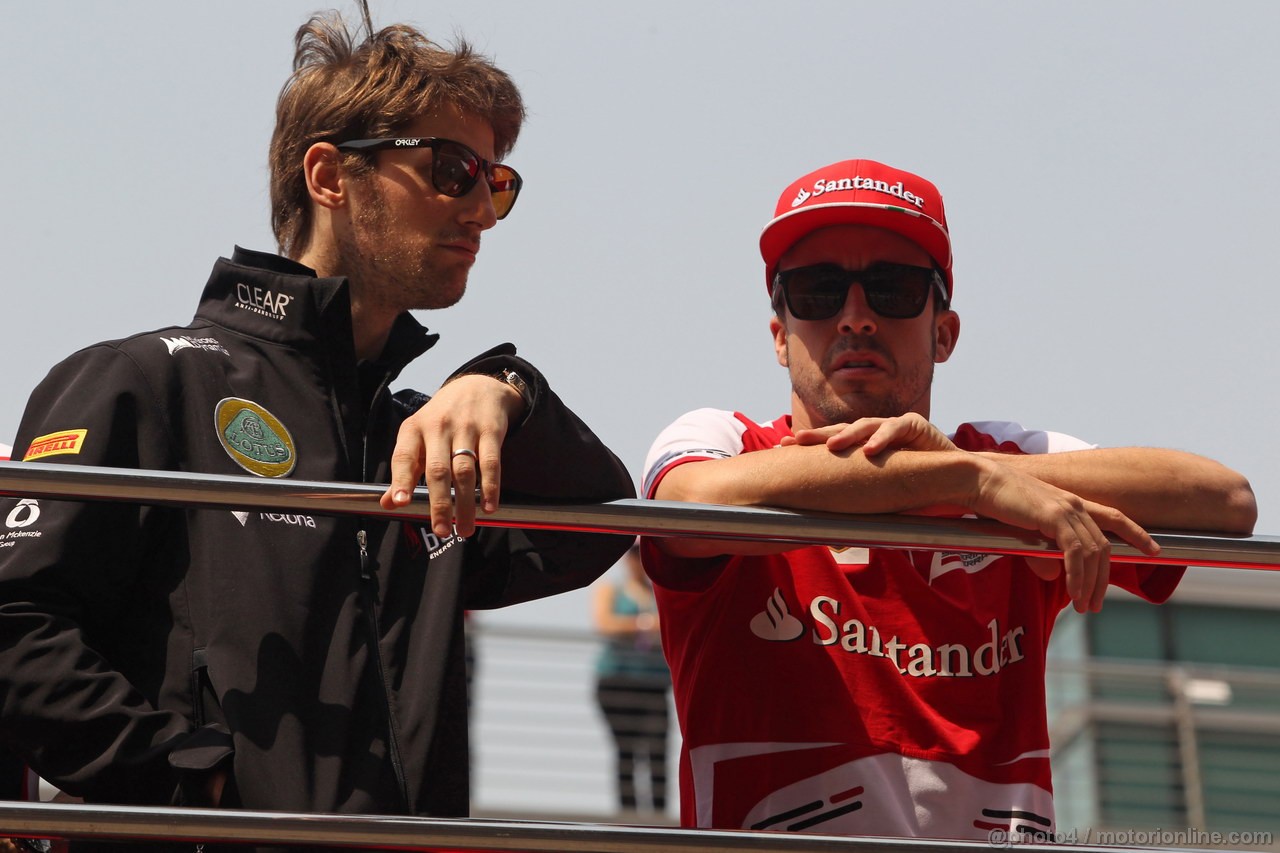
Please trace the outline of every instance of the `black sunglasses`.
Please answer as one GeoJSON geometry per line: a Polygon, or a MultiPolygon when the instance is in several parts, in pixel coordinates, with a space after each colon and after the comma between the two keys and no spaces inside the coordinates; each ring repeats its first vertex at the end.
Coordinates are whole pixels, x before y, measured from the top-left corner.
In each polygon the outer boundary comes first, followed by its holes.
{"type": "Polygon", "coordinates": [[[907,319],[919,316],[927,304],[931,288],[937,287],[941,304],[945,307],[947,303],[945,280],[936,268],[885,262],[878,262],[863,270],[851,271],[832,263],[805,266],[777,272],[774,279],[774,288],[781,288],[789,312],[795,319],[810,321],[830,319],[838,314],[845,304],[850,287],[856,282],[861,283],[869,307],[877,314],[891,319],[907,319]]]}
{"type": "Polygon", "coordinates": [[[462,197],[471,191],[483,173],[490,190],[497,219],[502,220],[513,207],[522,186],[522,179],[512,167],[486,160],[465,144],[450,139],[430,137],[385,137],[353,140],[336,144],[339,150],[364,153],[380,150],[430,148],[432,152],[430,180],[437,191],[449,197],[462,197]]]}

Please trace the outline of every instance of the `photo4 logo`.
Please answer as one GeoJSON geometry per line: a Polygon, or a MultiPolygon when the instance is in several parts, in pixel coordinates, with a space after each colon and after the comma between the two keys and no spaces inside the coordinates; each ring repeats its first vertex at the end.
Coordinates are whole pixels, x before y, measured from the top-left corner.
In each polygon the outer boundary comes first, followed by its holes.
{"type": "Polygon", "coordinates": [[[1041,844],[1050,845],[1100,845],[1114,847],[1144,847],[1205,848],[1226,846],[1230,848],[1254,847],[1271,848],[1274,844],[1274,834],[1269,831],[1227,831],[1205,830],[1195,827],[1172,829],[1155,828],[1150,830],[1128,829],[1113,830],[1095,829],[1089,827],[1055,831],[1047,831],[1020,826],[1012,829],[994,828],[989,831],[987,841],[990,848],[1007,849],[1014,846],[1041,844]]]}

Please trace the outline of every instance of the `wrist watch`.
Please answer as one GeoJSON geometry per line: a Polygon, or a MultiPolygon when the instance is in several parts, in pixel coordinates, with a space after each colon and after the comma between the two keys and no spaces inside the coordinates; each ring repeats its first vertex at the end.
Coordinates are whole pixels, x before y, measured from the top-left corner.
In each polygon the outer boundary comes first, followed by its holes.
{"type": "Polygon", "coordinates": [[[513,388],[520,394],[525,406],[526,418],[533,409],[533,393],[525,379],[517,372],[509,368],[504,368],[493,377],[507,384],[513,388]]]}

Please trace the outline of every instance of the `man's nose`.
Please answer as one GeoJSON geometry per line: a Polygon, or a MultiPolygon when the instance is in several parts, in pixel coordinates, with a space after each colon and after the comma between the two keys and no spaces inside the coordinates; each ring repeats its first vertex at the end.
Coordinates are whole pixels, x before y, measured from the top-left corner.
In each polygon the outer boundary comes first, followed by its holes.
{"type": "Polygon", "coordinates": [[[869,308],[861,283],[855,282],[850,285],[845,302],[838,316],[839,329],[842,334],[874,334],[878,327],[878,315],[869,308]]]}
{"type": "Polygon", "coordinates": [[[478,226],[482,231],[492,228],[498,221],[490,187],[482,177],[463,198],[465,205],[462,218],[466,224],[478,226]]]}

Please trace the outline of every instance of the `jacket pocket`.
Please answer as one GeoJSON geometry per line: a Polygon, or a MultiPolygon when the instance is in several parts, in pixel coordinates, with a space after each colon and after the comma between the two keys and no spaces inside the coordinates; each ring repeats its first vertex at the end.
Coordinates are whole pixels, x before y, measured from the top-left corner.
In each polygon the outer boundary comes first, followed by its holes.
{"type": "Polygon", "coordinates": [[[235,807],[239,805],[237,788],[234,779],[234,744],[209,673],[206,648],[193,649],[191,672],[192,715],[195,728],[169,754],[169,765],[179,772],[179,785],[173,800],[173,805],[235,807]],[[223,774],[224,780],[221,797],[217,803],[210,802],[209,780],[217,773],[223,774]]]}
{"type": "Polygon", "coordinates": [[[198,728],[211,724],[221,724],[225,727],[225,718],[209,675],[206,648],[202,647],[192,650],[192,661],[191,689],[194,725],[198,728]]]}
{"type": "Polygon", "coordinates": [[[230,807],[239,804],[234,781],[233,763],[234,749],[232,737],[225,725],[211,724],[194,729],[169,753],[168,762],[179,774],[179,785],[173,801],[173,805],[190,806],[213,806],[230,807]],[[223,773],[225,778],[222,796],[218,802],[211,802],[209,782],[216,773],[223,773]]]}

